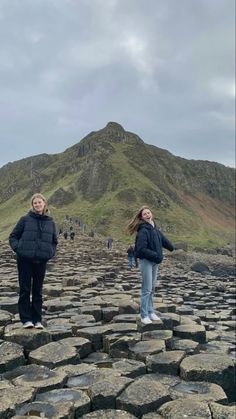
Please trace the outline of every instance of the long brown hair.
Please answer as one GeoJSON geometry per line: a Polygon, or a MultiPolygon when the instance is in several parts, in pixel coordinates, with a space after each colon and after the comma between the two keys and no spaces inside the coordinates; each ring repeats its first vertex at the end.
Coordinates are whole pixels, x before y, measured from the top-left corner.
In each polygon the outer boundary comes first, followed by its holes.
{"type": "Polygon", "coordinates": [[[34,199],[38,199],[36,198],[43,200],[43,201],[45,204],[43,211],[43,215],[48,214],[49,210],[48,211],[48,206],[47,199],[40,193],[36,193],[32,196],[31,201],[31,209],[34,213],[33,203],[34,199]]]}
{"type": "Polygon", "coordinates": [[[137,226],[143,222],[142,215],[143,210],[146,209],[150,209],[149,207],[144,205],[145,206],[142,206],[130,221],[127,225],[125,229],[126,233],[130,235],[131,235],[137,230],[137,226]]]}

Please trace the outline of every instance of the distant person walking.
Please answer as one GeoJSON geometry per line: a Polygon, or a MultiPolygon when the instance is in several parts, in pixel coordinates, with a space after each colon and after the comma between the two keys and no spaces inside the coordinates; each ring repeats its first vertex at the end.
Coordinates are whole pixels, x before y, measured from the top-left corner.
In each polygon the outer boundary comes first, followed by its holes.
{"type": "Polygon", "coordinates": [[[72,229],[70,232],[70,240],[72,240],[73,242],[75,235],[75,233],[72,229]]]}
{"type": "Polygon", "coordinates": [[[55,254],[57,243],[56,228],[53,219],[47,215],[48,210],[47,206],[47,202],[45,198],[42,194],[37,193],[32,196],[31,203],[31,210],[25,215],[21,217],[10,234],[9,241],[11,247],[17,256],[17,263],[19,283],[20,290],[18,304],[19,316],[24,328],[30,328],[34,327],[38,329],[42,329],[42,288],[46,270],[47,261],[52,258],[55,254]],[[31,287],[32,289],[32,301],[30,301],[31,287]]]}
{"type": "Polygon", "coordinates": [[[107,240],[107,247],[108,249],[112,249],[113,241],[113,240],[110,236],[107,240]]]}
{"type": "Polygon", "coordinates": [[[152,320],[160,320],[158,316],[155,313],[153,307],[153,297],[155,289],[158,271],[158,266],[163,260],[162,246],[170,251],[174,251],[174,246],[160,231],[156,226],[155,222],[154,222],[151,210],[147,207],[143,205],[138,211],[133,218],[128,224],[126,228],[127,233],[130,235],[137,231],[135,242],[135,254],[139,260],[142,284],[141,282],[140,312],[141,318],[141,322],[144,324],[152,323],[152,320]]]}
{"type": "Polygon", "coordinates": [[[132,245],[130,245],[127,250],[128,264],[129,268],[133,269],[131,268],[135,266],[136,266],[135,263],[135,255],[134,246],[132,245]]]}

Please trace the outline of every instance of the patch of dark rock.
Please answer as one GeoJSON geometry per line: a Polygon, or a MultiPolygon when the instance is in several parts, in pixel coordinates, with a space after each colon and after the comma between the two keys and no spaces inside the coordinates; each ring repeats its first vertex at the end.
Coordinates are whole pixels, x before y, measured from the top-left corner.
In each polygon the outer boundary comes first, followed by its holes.
{"type": "Polygon", "coordinates": [[[102,349],[102,339],[104,334],[109,334],[112,330],[112,324],[108,323],[110,324],[105,325],[101,325],[82,328],[77,330],[77,336],[83,337],[91,341],[92,347],[93,350],[96,351],[100,349],[102,349]]]}
{"type": "Polygon", "coordinates": [[[22,346],[15,343],[5,341],[0,344],[0,373],[6,372],[14,369],[18,367],[19,366],[24,365],[26,361],[24,355],[22,346]]]}
{"type": "Polygon", "coordinates": [[[114,323],[110,325],[111,327],[111,332],[114,333],[121,333],[125,334],[135,332],[137,331],[137,325],[138,324],[129,322],[127,323],[114,323]]]}
{"type": "Polygon", "coordinates": [[[57,207],[59,207],[65,205],[74,201],[76,197],[75,193],[71,190],[72,191],[67,191],[60,187],[50,196],[48,202],[53,205],[57,207]]]}
{"type": "Polygon", "coordinates": [[[105,307],[103,308],[102,309],[102,319],[105,323],[108,322],[112,321],[114,317],[118,315],[119,311],[119,309],[114,307],[105,307]]]}
{"type": "Polygon", "coordinates": [[[205,343],[206,341],[206,331],[204,326],[195,324],[194,323],[190,323],[190,324],[179,325],[179,326],[174,327],[173,332],[174,336],[176,336],[183,339],[189,339],[195,341],[199,343],[205,343]]]}
{"type": "Polygon", "coordinates": [[[140,317],[137,321],[137,331],[141,333],[148,331],[159,330],[164,328],[162,318],[160,321],[156,321],[149,324],[144,324],[142,323],[140,317]]]}
{"type": "Polygon", "coordinates": [[[163,352],[158,354],[152,355],[148,355],[146,359],[146,364],[148,371],[161,373],[164,374],[178,375],[180,365],[185,356],[185,352],[180,350],[171,350],[173,351],[163,352]]]}
{"type": "Polygon", "coordinates": [[[93,410],[97,410],[102,409],[111,408],[115,409],[116,405],[116,399],[120,394],[129,384],[133,382],[133,380],[127,377],[111,377],[101,381],[93,383],[88,390],[88,394],[91,400],[93,410]]]}
{"type": "Polygon", "coordinates": [[[172,344],[172,349],[184,351],[187,355],[192,355],[199,352],[201,347],[199,343],[190,339],[184,339],[174,338],[172,344]]]}
{"type": "Polygon", "coordinates": [[[85,306],[80,308],[80,313],[84,315],[92,315],[95,319],[96,322],[99,322],[102,318],[102,310],[100,306],[95,306],[85,305],[85,306]]]}
{"type": "Polygon", "coordinates": [[[77,375],[71,376],[67,381],[66,387],[70,388],[74,388],[75,387],[82,390],[86,390],[93,384],[97,382],[101,382],[108,379],[112,377],[120,377],[121,375],[118,371],[114,371],[110,368],[101,368],[103,369],[98,369],[90,371],[88,373],[77,375]]]}
{"type": "Polygon", "coordinates": [[[216,384],[207,382],[187,382],[181,381],[181,382],[171,387],[170,388],[170,394],[172,399],[189,399],[199,401],[203,401],[207,402],[214,401],[219,402],[217,403],[227,404],[228,400],[226,395],[222,387],[216,384]]]}
{"type": "Polygon", "coordinates": [[[143,341],[153,339],[163,340],[165,343],[166,350],[167,349],[172,349],[173,335],[173,331],[171,330],[155,330],[151,331],[143,332],[142,337],[142,339],[143,341]]]}
{"type": "Polygon", "coordinates": [[[0,309],[4,311],[6,311],[14,315],[18,313],[18,297],[16,296],[14,297],[1,297],[0,300],[0,309]]]}
{"type": "Polygon", "coordinates": [[[153,339],[149,340],[143,340],[129,347],[129,358],[134,359],[145,362],[147,357],[148,356],[154,354],[158,354],[166,350],[165,342],[164,340],[156,339],[153,339]]]}
{"type": "Polygon", "coordinates": [[[11,417],[16,413],[16,407],[21,407],[33,400],[35,393],[35,389],[31,388],[27,388],[27,390],[21,386],[14,386],[7,382],[6,382],[5,386],[3,381],[0,382],[4,384],[0,386],[0,417],[4,419],[11,417]]]}
{"type": "Polygon", "coordinates": [[[157,409],[164,403],[171,400],[168,389],[163,385],[156,381],[149,380],[144,376],[137,379],[126,388],[116,400],[116,404],[117,408],[125,410],[135,415],[140,418],[143,415],[157,409]]]}
{"type": "Polygon", "coordinates": [[[115,358],[129,358],[130,350],[131,347],[141,340],[141,335],[139,334],[129,335],[123,336],[122,336],[110,344],[109,349],[109,355],[115,358]]]}
{"type": "Polygon", "coordinates": [[[109,357],[110,356],[106,353],[97,351],[98,352],[93,352],[91,353],[85,358],[83,360],[84,363],[92,364],[99,368],[112,368],[112,365],[114,361],[114,359],[109,357]]]}
{"type": "Polygon", "coordinates": [[[73,413],[75,417],[79,417],[84,414],[90,412],[90,399],[87,394],[83,391],[78,390],[74,389],[62,388],[64,389],[58,389],[36,395],[36,401],[45,402],[55,405],[59,404],[60,406],[63,402],[64,407],[68,403],[73,405],[73,413]]]}
{"type": "Polygon", "coordinates": [[[183,400],[179,400],[169,401],[161,406],[158,412],[162,417],[170,419],[183,419],[184,417],[191,418],[211,419],[211,412],[209,408],[208,403],[205,402],[193,401],[191,399],[183,400]]]}
{"type": "Polygon", "coordinates": [[[0,310],[0,326],[6,326],[6,325],[11,323],[13,316],[13,314],[5,310],[0,310]]]}
{"type": "Polygon", "coordinates": [[[161,373],[156,372],[154,373],[150,373],[145,375],[145,379],[153,381],[156,381],[167,387],[168,389],[180,383],[181,381],[180,377],[179,376],[163,374],[161,373]]]}
{"type": "Polygon", "coordinates": [[[113,322],[118,323],[135,323],[137,319],[137,314],[121,314],[114,316],[113,321],[113,322]]]}
{"type": "Polygon", "coordinates": [[[70,377],[82,375],[88,373],[97,369],[95,365],[93,365],[85,363],[80,363],[82,364],[72,365],[74,364],[69,364],[55,368],[53,371],[61,372],[67,376],[68,378],[70,377]]]}
{"type": "Polygon", "coordinates": [[[46,402],[34,402],[36,401],[29,403],[28,404],[21,407],[17,407],[16,410],[16,414],[20,416],[30,416],[45,417],[49,419],[54,418],[63,418],[67,417],[73,413],[73,405],[74,404],[70,403],[53,404],[46,402]]]}
{"type": "Polygon", "coordinates": [[[135,360],[129,359],[122,359],[113,363],[112,368],[116,370],[123,376],[125,376],[133,379],[138,377],[146,373],[146,366],[143,362],[135,360]]]}
{"type": "Polygon", "coordinates": [[[235,401],[235,368],[234,363],[229,357],[225,355],[213,354],[198,354],[189,356],[182,360],[180,367],[180,375],[184,380],[189,381],[204,381],[214,383],[220,385],[224,390],[230,402],[235,401]]]}
{"type": "Polygon", "coordinates": [[[51,342],[48,344],[43,346],[29,353],[29,362],[33,364],[45,365],[49,368],[54,368],[68,363],[72,364],[76,364],[80,362],[80,357],[84,357],[88,355],[91,351],[91,342],[87,339],[76,337],[70,337],[72,338],[63,339],[59,341],[55,342],[51,342]]]}
{"type": "Polygon", "coordinates": [[[4,339],[7,341],[19,344],[19,345],[23,346],[26,351],[34,350],[35,349],[50,342],[51,341],[51,337],[50,333],[46,330],[30,329],[24,329],[20,323],[13,323],[15,324],[10,324],[5,327],[4,334],[4,339]]]}
{"type": "Polygon", "coordinates": [[[16,386],[35,388],[37,392],[41,392],[62,387],[65,384],[67,377],[66,373],[63,372],[53,371],[48,368],[44,366],[38,365],[25,365],[17,368],[2,375],[4,379],[8,380],[16,386]]]}
{"type": "Polygon", "coordinates": [[[235,277],[236,271],[236,270],[235,266],[231,266],[223,265],[225,266],[220,266],[215,269],[211,272],[212,275],[216,277],[224,278],[231,277],[229,276],[235,277]]]}
{"type": "Polygon", "coordinates": [[[193,308],[192,308],[188,306],[180,306],[182,307],[178,307],[176,310],[177,314],[182,315],[190,315],[194,314],[194,312],[193,308]]]}
{"type": "Polygon", "coordinates": [[[132,301],[120,301],[119,304],[119,314],[137,314],[139,311],[139,304],[132,301]]]}
{"type": "Polygon", "coordinates": [[[209,266],[202,262],[196,262],[192,265],[191,265],[190,269],[195,272],[197,272],[203,274],[209,273],[210,271],[209,266]]]}

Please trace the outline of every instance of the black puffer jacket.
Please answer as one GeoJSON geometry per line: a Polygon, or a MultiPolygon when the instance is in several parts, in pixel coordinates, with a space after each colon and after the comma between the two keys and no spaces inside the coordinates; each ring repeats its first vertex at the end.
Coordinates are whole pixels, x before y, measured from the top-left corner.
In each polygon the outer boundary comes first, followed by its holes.
{"type": "Polygon", "coordinates": [[[36,261],[46,261],[52,258],[55,254],[57,243],[56,227],[51,217],[44,215],[37,214],[31,211],[26,216],[21,217],[12,231],[9,237],[9,242],[11,247],[16,253],[18,257],[25,258],[36,261]]]}
{"type": "Polygon", "coordinates": [[[162,247],[163,247],[170,251],[174,251],[174,245],[154,226],[147,222],[143,222],[145,223],[140,224],[137,229],[137,233],[135,243],[135,253],[136,257],[142,259],[146,259],[152,262],[159,264],[163,260],[163,256],[162,247]]]}

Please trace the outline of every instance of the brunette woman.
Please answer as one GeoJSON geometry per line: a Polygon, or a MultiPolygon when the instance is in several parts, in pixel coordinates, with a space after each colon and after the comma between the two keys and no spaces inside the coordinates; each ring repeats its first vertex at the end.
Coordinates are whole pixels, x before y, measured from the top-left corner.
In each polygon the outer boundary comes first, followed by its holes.
{"type": "Polygon", "coordinates": [[[139,263],[142,281],[141,288],[140,310],[141,320],[142,324],[148,324],[160,319],[153,310],[153,297],[155,289],[158,271],[158,266],[162,261],[163,257],[162,248],[164,247],[170,251],[174,251],[174,246],[160,231],[156,226],[151,211],[147,206],[143,206],[138,211],[126,227],[126,230],[130,235],[137,231],[135,242],[135,256],[139,259],[139,263]]]}

